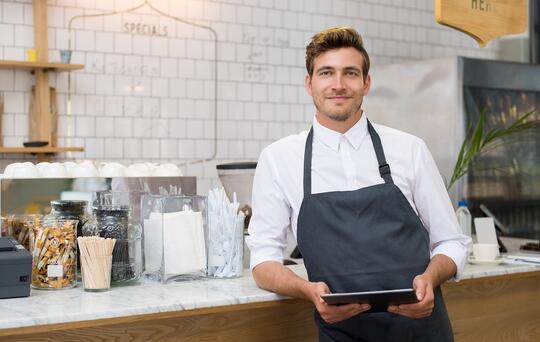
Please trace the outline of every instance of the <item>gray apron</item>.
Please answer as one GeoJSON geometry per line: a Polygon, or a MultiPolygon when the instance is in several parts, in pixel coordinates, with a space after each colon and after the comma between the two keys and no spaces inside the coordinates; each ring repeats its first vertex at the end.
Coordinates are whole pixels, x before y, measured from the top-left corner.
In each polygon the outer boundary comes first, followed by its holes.
{"type": "MultiPolygon", "coordinates": [[[[386,162],[380,138],[368,120],[368,128],[378,161],[380,174],[385,183],[350,191],[339,191],[311,194],[311,171],[313,128],[309,132],[305,147],[304,168],[304,198],[300,209],[297,228],[298,246],[303,257],[310,282],[324,281],[333,293],[411,288],[414,277],[424,272],[430,261],[429,236],[422,223],[401,191],[393,182],[389,166],[386,162]]],[[[315,321],[319,329],[319,341],[337,341],[341,342],[358,341],[435,341],[440,342],[453,341],[453,335],[440,288],[435,288],[435,305],[432,315],[426,318],[413,319],[387,312],[385,307],[374,307],[369,311],[334,324],[326,323],[315,310],[315,321]]]]}

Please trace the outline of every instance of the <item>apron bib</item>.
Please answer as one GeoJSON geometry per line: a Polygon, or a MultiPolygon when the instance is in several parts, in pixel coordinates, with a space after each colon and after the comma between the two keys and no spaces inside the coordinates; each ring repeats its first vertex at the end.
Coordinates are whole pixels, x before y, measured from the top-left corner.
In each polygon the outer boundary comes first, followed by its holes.
{"type": "MultiPolygon", "coordinates": [[[[424,272],[430,261],[429,237],[427,231],[403,194],[393,182],[389,166],[386,162],[380,138],[368,119],[368,128],[379,165],[379,172],[385,183],[371,186],[352,191],[340,191],[311,194],[311,169],[313,129],[309,132],[305,147],[304,168],[304,198],[299,212],[297,228],[298,247],[303,257],[309,280],[313,282],[324,281],[333,293],[384,290],[412,287],[414,277],[424,272]]],[[[368,312],[334,324],[326,323],[315,311],[315,321],[319,329],[320,341],[352,342],[357,341],[432,341],[442,342],[453,341],[452,329],[448,317],[440,288],[435,288],[435,307],[430,318],[412,319],[387,312],[385,307],[374,307],[368,312]]]]}

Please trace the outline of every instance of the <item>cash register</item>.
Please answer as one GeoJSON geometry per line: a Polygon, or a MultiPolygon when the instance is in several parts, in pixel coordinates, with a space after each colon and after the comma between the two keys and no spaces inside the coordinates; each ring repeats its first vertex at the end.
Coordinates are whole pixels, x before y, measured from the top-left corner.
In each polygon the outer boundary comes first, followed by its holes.
{"type": "Polygon", "coordinates": [[[0,299],[18,297],[25,297],[30,295],[30,289],[32,265],[32,259],[31,255],[15,238],[9,237],[0,237],[0,299]]]}

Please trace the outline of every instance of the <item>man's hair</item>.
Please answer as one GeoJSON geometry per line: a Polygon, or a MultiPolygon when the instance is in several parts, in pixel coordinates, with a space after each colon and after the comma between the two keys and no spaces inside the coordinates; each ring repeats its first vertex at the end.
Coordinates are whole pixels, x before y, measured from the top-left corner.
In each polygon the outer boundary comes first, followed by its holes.
{"type": "Polygon", "coordinates": [[[314,35],[306,48],[306,68],[310,78],[313,75],[314,63],[315,58],[328,51],[337,49],[350,47],[354,48],[361,53],[363,58],[362,72],[364,80],[367,76],[369,71],[370,63],[369,56],[363,45],[363,40],[359,33],[354,29],[350,27],[336,27],[324,30],[314,35]]]}

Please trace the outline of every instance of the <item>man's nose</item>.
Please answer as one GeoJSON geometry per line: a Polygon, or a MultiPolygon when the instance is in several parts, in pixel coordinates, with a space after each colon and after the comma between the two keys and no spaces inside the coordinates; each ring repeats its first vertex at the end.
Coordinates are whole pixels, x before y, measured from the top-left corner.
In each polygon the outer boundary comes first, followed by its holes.
{"type": "Polygon", "coordinates": [[[344,88],[343,80],[343,76],[339,74],[336,74],[334,80],[333,84],[333,88],[336,90],[339,90],[344,88]]]}

